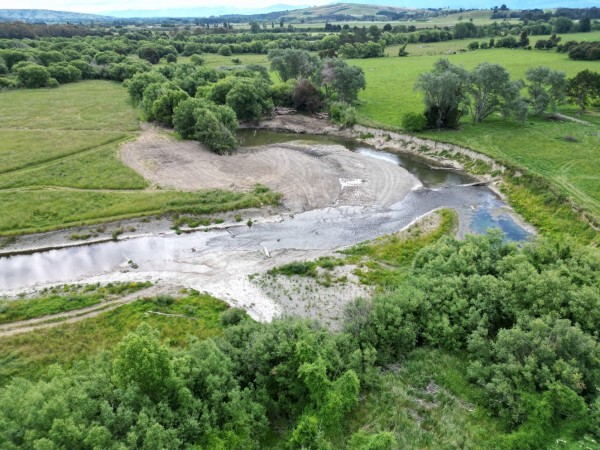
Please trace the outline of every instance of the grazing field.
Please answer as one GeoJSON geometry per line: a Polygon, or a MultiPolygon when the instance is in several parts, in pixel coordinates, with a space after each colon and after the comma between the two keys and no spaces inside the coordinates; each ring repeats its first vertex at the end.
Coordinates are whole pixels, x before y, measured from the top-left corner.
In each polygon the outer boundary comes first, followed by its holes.
{"type": "Polygon", "coordinates": [[[0,93],[0,139],[2,143],[0,150],[0,203],[2,207],[0,218],[0,235],[7,235],[43,231],[63,227],[175,211],[194,211],[201,214],[257,206],[274,201],[268,193],[189,192],[169,191],[154,186],[121,162],[118,155],[118,147],[125,141],[136,137],[138,129],[137,113],[131,105],[125,89],[120,84],[104,81],[88,81],[66,85],[55,89],[18,90],[0,93]]]}
{"type": "MultiPolygon", "coordinates": [[[[502,160],[508,161],[549,179],[558,187],[592,212],[596,217],[600,217],[600,184],[597,177],[600,172],[600,119],[591,113],[582,117],[589,125],[567,121],[561,122],[531,116],[525,123],[504,120],[499,117],[492,117],[480,124],[472,125],[469,118],[465,118],[460,131],[428,132],[423,135],[435,139],[460,144],[502,160]]],[[[400,127],[402,115],[409,111],[419,111],[423,109],[421,97],[412,89],[419,74],[431,69],[439,56],[426,56],[409,58],[383,58],[352,61],[364,69],[368,88],[359,96],[362,103],[358,108],[362,122],[394,128],[400,127]]],[[[448,56],[450,61],[470,69],[484,60],[501,64],[509,70],[514,78],[523,78],[528,68],[542,65],[566,72],[569,77],[585,69],[600,71],[600,62],[572,61],[565,55],[552,52],[498,49],[467,52],[448,56]]],[[[575,111],[565,108],[564,113],[574,115],[575,111]]]]}

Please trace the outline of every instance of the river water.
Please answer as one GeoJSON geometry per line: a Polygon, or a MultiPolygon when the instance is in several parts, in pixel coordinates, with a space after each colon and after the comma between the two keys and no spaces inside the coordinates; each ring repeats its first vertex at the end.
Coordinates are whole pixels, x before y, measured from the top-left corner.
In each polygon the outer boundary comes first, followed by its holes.
{"type": "MultiPolygon", "coordinates": [[[[122,272],[128,261],[134,261],[138,267],[129,278],[143,273],[180,275],[187,272],[198,281],[204,275],[219,276],[213,267],[191,262],[201,259],[213,261],[213,265],[236,263],[235,259],[244,254],[283,251],[324,251],[337,249],[398,231],[428,212],[441,207],[456,209],[459,217],[459,237],[469,233],[483,233],[490,228],[500,228],[509,240],[520,241],[530,238],[530,233],[514,220],[507,205],[485,186],[463,186],[474,180],[469,176],[454,170],[431,167],[428,162],[413,156],[379,151],[346,139],[323,136],[302,136],[301,140],[322,144],[342,144],[352,151],[400,165],[419,179],[424,186],[410,192],[402,201],[388,208],[362,207],[333,207],[282,217],[280,221],[249,226],[243,225],[228,229],[186,234],[145,237],[122,241],[80,246],[16,256],[0,258],[0,293],[27,289],[35,285],[83,281],[105,274],[122,272]]],[[[298,141],[298,135],[261,131],[243,130],[240,134],[241,144],[249,146],[298,141]]]]}

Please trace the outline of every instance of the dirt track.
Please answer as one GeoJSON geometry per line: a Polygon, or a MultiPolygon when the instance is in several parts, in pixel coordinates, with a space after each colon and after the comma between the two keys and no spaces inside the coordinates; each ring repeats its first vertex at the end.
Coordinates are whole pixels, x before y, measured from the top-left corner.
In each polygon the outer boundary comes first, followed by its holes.
{"type": "Polygon", "coordinates": [[[113,310],[126,304],[131,303],[142,298],[151,297],[160,293],[176,294],[176,289],[163,286],[153,286],[117,299],[99,303],[88,307],[26,320],[0,325],[0,338],[47,328],[52,328],[66,324],[74,323],[97,316],[100,314],[113,310]]]}
{"type": "Polygon", "coordinates": [[[154,184],[163,187],[183,190],[216,189],[248,190],[258,182],[284,194],[284,205],[292,211],[297,212],[332,206],[348,205],[375,206],[388,206],[399,201],[413,188],[420,183],[404,169],[388,162],[353,153],[341,146],[278,144],[257,148],[242,148],[233,155],[219,156],[193,141],[177,141],[155,128],[147,127],[136,141],[124,145],[121,150],[121,156],[124,162],[154,184]]]}

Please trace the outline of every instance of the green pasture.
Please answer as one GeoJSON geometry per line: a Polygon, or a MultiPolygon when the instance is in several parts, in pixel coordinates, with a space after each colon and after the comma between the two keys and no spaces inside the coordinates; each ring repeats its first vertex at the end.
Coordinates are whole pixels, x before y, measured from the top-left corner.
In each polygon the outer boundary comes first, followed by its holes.
{"type": "MultiPolygon", "coordinates": [[[[587,125],[566,121],[554,121],[532,116],[524,123],[493,117],[480,124],[472,125],[466,117],[460,131],[428,132],[424,136],[466,146],[496,158],[509,161],[547,178],[578,202],[600,217],[600,184],[597,177],[600,172],[600,137],[598,128],[599,122],[595,116],[587,115],[582,118],[592,123],[587,125]],[[567,136],[573,136],[577,142],[568,142],[567,136]]],[[[401,126],[401,118],[405,112],[422,110],[423,106],[420,96],[412,89],[419,74],[430,70],[439,56],[409,57],[403,58],[383,58],[351,61],[364,69],[368,87],[361,95],[358,110],[363,122],[392,128],[401,126]]],[[[600,62],[572,61],[564,54],[532,50],[490,49],[447,55],[451,62],[462,65],[469,69],[484,61],[502,64],[509,70],[514,78],[523,78],[528,68],[542,65],[566,72],[569,77],[585,69],[600,70],[600,62]]],[[[573,115],[575,111],[567,109],[566,113],[573,115]]]]}
{"type": "Polygon", "coordinates": [[[276,201],[272,193],[180,192],[151,188],[146,180],[121,162],[118,155],[118,148],[124,141],[135,138],[139,127],[137,113],[132,106],[126,91],[120,84],[104,81],[87,81],[67,85],[54,89],[17,90],[0,93],[0,108],[3,113],[0,117],[0,203],[2,210],[0,217],[0,235],[7,235],[43,231],[64,227],[170,212],[191,212],[201,214],[255,206],[276,201]]]}

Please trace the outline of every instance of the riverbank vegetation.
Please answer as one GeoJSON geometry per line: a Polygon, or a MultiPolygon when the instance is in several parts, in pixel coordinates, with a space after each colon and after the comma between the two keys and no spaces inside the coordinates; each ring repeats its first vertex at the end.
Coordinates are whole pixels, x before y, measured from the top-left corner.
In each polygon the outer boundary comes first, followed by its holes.
{"type": "Polygon", "coordinates": [[[3,354],[12,355],[3,366],[5,374],[24,373],[43,375],[38,381],[14,380],[2,389],[0,441],[7,447],[101,440],[103,446],[132,442],[179,447],[189,445],[263,447],[370,448],[399,448],[400,442],[410,448],[443,442],[466,448],[541,448],[557,441],[589,443],[596,433],[598,366],[600,345],[597,341],[600,261],[593,251],[541,241],[521,247],[503,241],[499,233],[460,241],[448,236],[418,252],[407,277],[399,277],[371,300],[357,300],[348,308],[342,333],[331,333],[315,323],[280,319],[268,325],[255,323],[237,309],[223,311],[224,305],[192,292],[181,300],[163,297],[135,302],[85,322],[1,340],[3,354]],[[40,371],[46,361],[72,362],[84,350],[92,355],[99,348],[114,349],[66,369],[51,367],[44,376],[40,371]],[[40,404],[63,404],[59,414],[40,408],[40,404]],[[56,341],[62,344],[40,353],[35,348],[56,341]],[[116,343],[142,319],[146,324],[116,343]],[[184,343],[186,333],[205,338],[184,343]],[[162,328],[162,342],[151,326],[162,328]],[[36,433],[18,433],[23,425],[36,433]]]}

